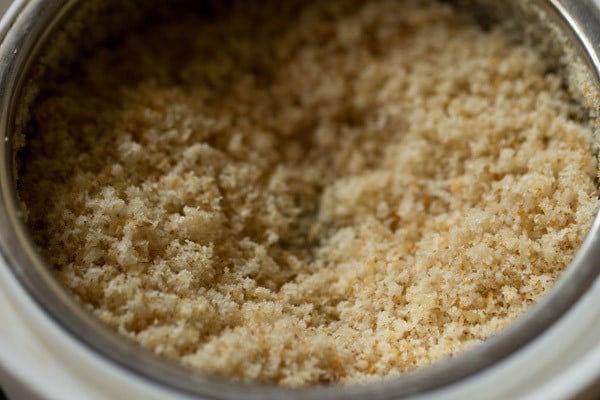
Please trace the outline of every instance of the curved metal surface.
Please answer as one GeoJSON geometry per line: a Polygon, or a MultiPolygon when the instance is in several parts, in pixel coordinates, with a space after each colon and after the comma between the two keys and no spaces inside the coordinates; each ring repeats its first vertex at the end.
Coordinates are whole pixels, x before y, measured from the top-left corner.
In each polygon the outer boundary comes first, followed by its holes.
{"type": "MultiPolygon", "coordinates": [[[[578,299],[600,274],[600,219],[597,217],[588,235],[570,266],[548,295],[507,329],[474,349],[428,368],[375,384],[290,389],[266,385],[241,383],[188,370],[163,360],[127,340],[106,327],[80,306],[66,291],[40,256],[29,236],[20,214],[14,186],[12,145],[16,108],[33,61],[56,26],[60,25],[80,2],[76,0],[23,0],[14,5],[0,30],[0,131],[6,140],[0,141],[0,248],[12,272],[40,307],[68,333],[94,351],[113,362],[116,368],[124,368],[174,391],[212,399],[269,399],[273,398],[300,399],[345,399],[352,398],[389,399],[425,393],[476,375],[480,371],[506,358],[530,342],[560,318],[578,299]]],[[[589,65],[597,81],[600,73],[600,12],[596,1],[547,0],[538,2],[541,8],[571,39],[589,65]]]]}

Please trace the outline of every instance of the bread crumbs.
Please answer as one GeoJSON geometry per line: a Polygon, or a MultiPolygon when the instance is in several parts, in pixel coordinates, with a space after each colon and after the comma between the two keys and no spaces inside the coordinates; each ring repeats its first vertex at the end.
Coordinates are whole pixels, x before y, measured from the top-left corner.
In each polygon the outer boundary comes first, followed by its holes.
{"type": "Polygon", "coordinates": [[[206,372],[243,380],[294,386],[327,382],[367,382],[427,366],[481,342],[517,318],[549,288],[571,260],[598,208],[591,129],[562,79],[536,50],[499,25],[486,31],[447,4],[428,0],[385,0],[370,2],[342,0],[331,2],[273,2],[257,7],[235,1],[230,11],[211,19],[189,16],[127,37],[121,44],[95,52],[66,82],[49,82],[33,109],[37,133],[29,139],[26,163],[18,185],[33,236],[65,285],[106,324],[153,352],[206,372]]]}

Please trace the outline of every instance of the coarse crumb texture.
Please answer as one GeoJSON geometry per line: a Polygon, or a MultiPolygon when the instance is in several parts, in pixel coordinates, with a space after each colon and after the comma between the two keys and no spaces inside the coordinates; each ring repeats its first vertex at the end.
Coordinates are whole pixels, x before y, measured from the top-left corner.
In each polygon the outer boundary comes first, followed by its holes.
{"type": "Polygon", "coordinates": [[[19,187],[34,237],[66,286],[102,320],[122,334],[164,356],[213,374],[293,386],[324,382],[364,382],[422,367],[466,349],[504,328],[547,290],[571,259],[591,223],[598,204],[590,130],[581,107],[571,99],[556,68],[501,26],[485,31],[446,4],[421,0],[344,1],[234,3],[230,11],[211,18],[189,17],[129,37],[117,47],[98,51],[66,82],[49,84],[34,110],[37,133],[31,140],[19,187]]]}

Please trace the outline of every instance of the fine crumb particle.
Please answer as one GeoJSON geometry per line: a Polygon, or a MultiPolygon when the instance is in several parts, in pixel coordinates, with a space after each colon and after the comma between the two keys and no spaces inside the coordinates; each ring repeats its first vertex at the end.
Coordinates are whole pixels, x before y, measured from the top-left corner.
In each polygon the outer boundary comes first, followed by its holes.
{"type": "Polygon", "coordinates": [[[19,188],[33,236],[65,285],[105,323],[156,353],[207,372],[243,380],[297,386],[305,384],[367,382],[425,366],[479,343],[511,322],[544,293],[570,261],[590,225],[598,204],[590,128],[559,77],[537,51],[500,26],[483,31],[474,21],[445,4],[427,0],[384,0],[373,2],[343,0],[332,2],[274,2],[256,7],[235,1],[228,13],[211,18],[187,17],[126,38],[121,44],[88,57],[67,82],[49,83],[33,108],[37,134],[30,138],[19,188]]]}

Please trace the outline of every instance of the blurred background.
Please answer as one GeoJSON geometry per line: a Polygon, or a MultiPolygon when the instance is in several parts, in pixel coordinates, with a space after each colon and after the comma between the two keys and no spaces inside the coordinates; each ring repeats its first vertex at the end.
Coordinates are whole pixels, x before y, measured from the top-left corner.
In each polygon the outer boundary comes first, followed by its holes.
{"type": "Polygon", "coordinates": [[[12,1],[13,0],[0,0],[0,12],[2,13],[6,12],[5,11],[8,7],[12,1]]]}

